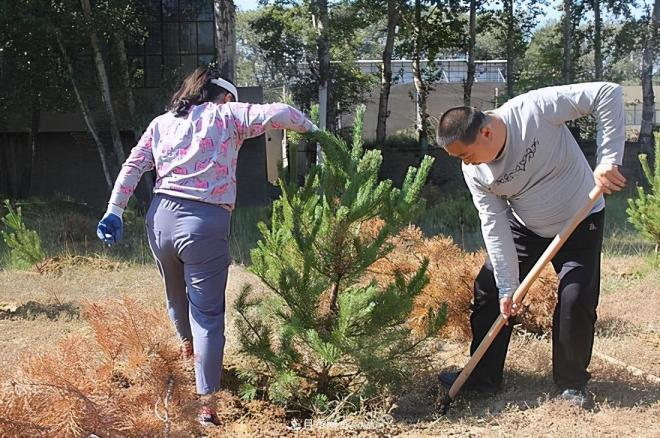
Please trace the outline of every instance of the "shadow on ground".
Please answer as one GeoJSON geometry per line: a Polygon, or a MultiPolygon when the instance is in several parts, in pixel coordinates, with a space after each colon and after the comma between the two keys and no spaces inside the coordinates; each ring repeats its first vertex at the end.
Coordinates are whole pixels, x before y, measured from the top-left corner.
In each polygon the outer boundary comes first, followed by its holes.
{"type": "Polygon", "coordinates": [[[70,302],[58,303],[41,303],[34,301],[29,301],[20,305],[4,305],[0,306],[0,319],[19,320],[34,320],[43,317],[50,320],[72,320],[79,319],[80,315],[80,308],[75,304],[70,302]]]}
{"type": "MultiPolygon", "coordinates": [[[[544,404],[550,402],[559,392],[550,375],[529,373],[509,368],[505,373],[504,386],[495,394],[487,394],[470,391],[460,392],[458,396],[452,403],[446,417],[450,421],[467,420],[471,421],[488,420],[512,410],[523,411],[540,407],[544,404]]],[[[612,376],[594,377],[588,387],[594,398],[595,404],[593,411],[597,412],[602,405],[619,408],[648,407],[656,403],[660,398],[660,387],[622,374],[613,379],[612,376]]],[[[440,416],[440,402],[448,391],[437,382],[438,372],[426,372],[417,376],[405,393],[400,394],[397,408],[393,413],[394,420],[409,423],[414,423],[437,420],[440,416]]]]}

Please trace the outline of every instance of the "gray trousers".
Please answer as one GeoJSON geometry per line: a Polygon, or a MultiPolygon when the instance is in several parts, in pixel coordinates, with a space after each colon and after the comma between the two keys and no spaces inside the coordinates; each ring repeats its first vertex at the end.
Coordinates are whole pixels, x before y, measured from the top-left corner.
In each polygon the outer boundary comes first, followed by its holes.
{"type": "Polygon", "coordinates": [[[225,314],[225,291],[230,260],[229,251],[229,236],[231,213],[220,206],[158,194],[153,199],[146,218],[147,231],[149,243],[165,285],[166,299],[168,313],[181,340],[192,340],[194,349],[196,386],[198,394],[207,394],[219,391],[225,340],[224,334],[225,314]]]}

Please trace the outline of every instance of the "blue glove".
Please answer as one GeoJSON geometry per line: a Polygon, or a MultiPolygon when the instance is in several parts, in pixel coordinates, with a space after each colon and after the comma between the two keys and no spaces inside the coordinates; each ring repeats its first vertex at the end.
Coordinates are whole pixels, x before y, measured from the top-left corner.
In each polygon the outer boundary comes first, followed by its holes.
{"type": "Polygon", "coordinates": [[[108,213],[99,221],[97,228],[97,235],[105,244],[111,245],[120,241],[123,235],[123,222],[120,216],[113,213],[108,213]]]}

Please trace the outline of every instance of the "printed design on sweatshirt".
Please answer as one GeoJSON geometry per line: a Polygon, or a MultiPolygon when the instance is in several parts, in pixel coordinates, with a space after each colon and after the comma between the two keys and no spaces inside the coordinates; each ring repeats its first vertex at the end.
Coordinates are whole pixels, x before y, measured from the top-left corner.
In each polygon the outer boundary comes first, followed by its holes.
{"type": "Polygon", "coordinates": [[[497,185],[504,184],[510,182],[520,173],[525,171],[528,164],[532,159],[536,152],[538,144],[538,140],[534,139],[532,143],[526,150],[522,158],[518,163],[515,168],[511,171],[506,173],[496,180],[497,185]]]}
{"type": "Polygon", "coordinates": [[[214,143],[212,138],[203,138],[199,143],[199,150],[203,153],[207,153],[213,150],[214,148],[214,143]]]}
{"type": "Polygon", "coordinates": [[[126,165],[122,168],[111,198],[112,203],[124,207],[143,173],[155,167],[157,171],[156,188],[160,191],[172,191],[185,193],[188,198],[207,201],[216,204],[234,204],[236,196],[236,175],[238,152],[244,139],[261,134],[273,124],[301,132],[309,130],[311,124],[302,113],[284,104],[255,105],[236,103],[232,105],[220,106],[208,103],[193,113],[190,119],[178,119],[168,115],[151,124],[149,130],[132,150],[126,165]]]}

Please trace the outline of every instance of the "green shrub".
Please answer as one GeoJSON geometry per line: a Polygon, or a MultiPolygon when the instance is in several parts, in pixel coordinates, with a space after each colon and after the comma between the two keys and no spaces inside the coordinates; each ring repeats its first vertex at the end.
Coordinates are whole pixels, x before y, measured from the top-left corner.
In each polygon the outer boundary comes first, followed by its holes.
{"type": "Polygon", "coordinates": [[[17,268],[26,269],[34,266],[38,268],[40,263],[44,261],[46,257],[41,244],[41,240],[36,231],[28,229],[25,224],[22,216],[21,207],[13,208],[9,200],[5,200],[4,205],[8,212],[1,220],[10,231],[2,231],[3,240],[10,250],[10,265],[17,268]]]}
{"type": "Polygon", "coordinates": [[[387,240],[408,224],[424,206],[420,194],[433,160],[426,156],[418,169],[411,168],[401,189],[393,188],[391,180],[379,181],[377,177],[382,158],[379,150],[364,151],[361,140],[361,112],[357,114],[352,148],[338,138],[326,132],[317,132],[312,139],[322,145],[325,158],[323,166],[313,166],[302,188],[280,181],[282,196],[273,204],[270,224],[260,223],[262,238],[251,254],[253,271],[273,293],[267,296],[252,296],[246,287],[236,300],[237,326],[242,352],[259,363],[241,371],[245,384],[241,392],[247,398],[263,394],[273,401],[297,408],[322,410],[328,401],[343,399],[352,393],[356,398],[368,397],[402,382],[417,363],[415,355],[422,342],[435,335],[445,320],[446,311],[428,309],[428,330],[416,336],[408,323],[414,302],[428,282],[427,261],[408,276],[395,272],[391,283],[381,286],[370,276],[369,267],[390,253],[394,247],[387,240]]]}
{"type": "Polygon", "coordinates": [[[651,170],[646,154],[640,154],[639,159],[645,176],[649,185],[649,189],[648,194],[643,186],[637,187],[637,198],[628,200],[628,207],[627,211],[630,221],[641,234],[655,243],[655,250],[657,254],[660,249],[660,158],[660,133],[655,133],[655,156],[654,171],[651,170]]]}

